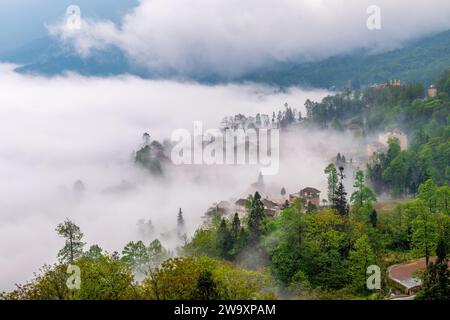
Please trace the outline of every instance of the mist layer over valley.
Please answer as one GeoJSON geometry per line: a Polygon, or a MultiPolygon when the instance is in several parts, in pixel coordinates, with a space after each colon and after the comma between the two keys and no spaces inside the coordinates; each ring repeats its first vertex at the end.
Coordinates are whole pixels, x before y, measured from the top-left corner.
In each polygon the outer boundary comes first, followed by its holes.
{"type": "MultiPolygon", "coordinates": [[[[303,113],[305,99],[319,100],[326,95],[327,91],[293,88],[280,92],[273,88],[253,85],[206,86],[190,83],[145,80],[128,76],[109,78],[91,78],[73,75],[50,78],[20,75],[12,71],[14,66],[2,64],[0,79],[0,195],[0,263],[2,267],[0,290],[11,290],[14,284],[31,278],[33,272],[46,263],[56,261],[56,254],[63,243],[54,230],[56,225],[68,217],[76,222],[84,232],[87,245],[98,244],[109,252],[120,251],[128,241],[141,239],[147,242],[157,237],[170,249],[180,244],[163,234],[174,230],[178,209],[182,208],[188,229],[188,238],[202,222],[202,216],[213,203],[232,198],[246,197],[248,188],[257,178],[260,168],[256,166],[232,166],[228,165],[208,166],[189,165],[173,166],[166,170],[163,178],[156,178],[134,164],[133,155],[142,145],[141,135],[148,131],[155,140],[169,139],[175,129],[184,128],[192,132],[193,121],[202,121],[205,128],[217,128],[223,117],[240,113],[253,116],[257,113],[271,114],[282,109],[285,102],[303,113]],[[154,236],[147,238],[139,231],[137,223],[140,219],[151,220],[155,228],[154,236]],[[81,194],[75,183],[79,179],[85,189],[81,194]]],[[[325,192],[326,180],[322,170],[338,151],[352,149],[356,142],[344,135],[301,129],[281,135],[280,169],[278,174],[265,177],[267,185],[275,190],[284,187],[290,192],[297,192],[302,187],[313,186],[325,192]]]]}

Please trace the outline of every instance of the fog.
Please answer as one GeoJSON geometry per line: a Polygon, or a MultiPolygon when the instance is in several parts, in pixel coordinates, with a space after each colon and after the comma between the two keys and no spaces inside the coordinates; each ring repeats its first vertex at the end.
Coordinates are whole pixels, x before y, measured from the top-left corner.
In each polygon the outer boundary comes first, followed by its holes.
{"type": "MultiPolygon", "coordinates": [[[[120,251],[128,241],[142,239],[137,227],[138,219],[151,219],[156,229],[156,237],[175,228],[178,209],[182,208],[190,236],[202,222],[202,216],[212,203],[245,196],[250,184],[256,181],[259,171],[258,166],[175,166],[166,171],[164,178],[154,178],[146,171],[133,165],[132,156],[142,143],[142,134],[149,131],[155,139],[169,138],[174,129],[183,128],[192,131],[193,121],[202,120],[205,128],[216,128],[223,117],[240,113],[251,115],[281,110],[285,102],[301,111],[306,97],[317,101],[328,93],[324,91],[291,88],[282,93],[271,88],[253,85],[204,86],[192,83],[145,80],[129,76],[110,78],[89,78],[72,74],[50,78],[16,74],[11,65],[0,65],[0,290],[10,290],[15,283],[22,283],[44,264],[55,262],[58,251],[64,244],[53,229],[67,217],[75,221],[84,233],[87,245],[98,244],[107,251],[120,251]],[[105,193],[105,189],[119,185],[124,179],[136,187],[125,192],[105,193]],[[80,197],[74,192],[73,185],[80,178],[86,189],[80,197]]],[[[279,174],[264,178],[273,191],[285,186],[289,193],[297,192],[301,187],[313,186],[325,191],[326,182],[323,170],[330,158],[340,151],[355,148],[352,140],[344,136],[302,130],[283,135],[279,174]]],[[[173,247],[175,243],[162,239],[168,247],[173,247]]]]}
{"type": "Polygon", "coordinates": [[[430,33],[450,29],[450,2],[446,0],[380,0],[375,2],[368,0],[220,0],[213,1],[197,0],[142,0],[118,24],[108,20],[96,20],[82,14],[82,26],[80,30],[67,30],[63,21],[49,26],[50,32],[68,44],[73,44],[78,53],[84,56],[89,55],[93,49],[104,49],[111,45],[121,48],[132,61],[152,70],[175,71],[185,75],[210,74],[233,76],[260,68],[277,61],[308,60],[317,60],[359,48],[381,51],[399,47],[408,41],[430,33]],[[369,15],[366,8],[375,4],[381,8],[381,30],[369,30],[366,25],[369,15]]]}

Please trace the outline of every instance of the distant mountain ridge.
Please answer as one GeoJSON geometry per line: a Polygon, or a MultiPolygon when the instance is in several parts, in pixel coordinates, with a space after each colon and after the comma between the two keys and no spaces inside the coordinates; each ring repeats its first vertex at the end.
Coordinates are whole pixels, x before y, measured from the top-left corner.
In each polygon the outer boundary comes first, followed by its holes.
{"type": "Polygon", "coordinates": [[[319,62],[301,64],[291,63],[280,64],[271,69],[247,75],[244,79],[283,86],[296,85],[294,84],[326,88],[336,87],[341,88],[346,86],[356,88],[362,85],[384,82],[389,80],[396,79],[406,82],[421,82],[429,85],[446,70],[450,69],[450,30],[421,39],[399,49],[384,53],[371,55],[360,51],[354,54],[332,57],[319,62]]]}
{"type": "Polygon", "coordinates": [[[69,47],[65,46],[55,39],[49,37],[38,39],[12,52],[0,55],[0,60],[11,62],[22,65],[15,70],[21,73],[30,73],[44,75],[57,75],[66,72],[76,72],[83,75],[98,76],[106,76],[123,74],[128,73],[139,75],[139,69],[132,66],[122,51],[117,48],[111,47],[104,51],[94,52],[88,57],[81,57],[69,47]]]}
{"type": "MultiPolygon", "coordinates": [[[[322,88],[336,88],[351,87],[356,88],[369,84],[383,82],[393,79],[398,79],[404,82],[421,82],[427,84],[431,83],[446,70],[450,69],[450,29],[411,43],[403,48],[380,54],[370,54],[363,50],[358,50],[350,54],[332,57],[318,62],[305,63],[291,62],[276,63],[263,69],[249,73],[233,79],[224,79],[216,75],[207,74],[194,76],[190,79],[203,83],[245,82],[250,81],[284,87],[298,85],[322,88]]],[[[35,41],[10,53],[0,54],[0,61],[6,61],[23,65],[17,69],[18,72],[48,75],[55,75],[70,71],[91,76],[108,76],[124,74],[130,74],[145,78],[182,78],[174,70],[157,73],[150,71],[131,62],[119,48],[111,47],[106,50],[95,52],[87,58],[82,58],[52,38],[44,38],[35,41]]]]}

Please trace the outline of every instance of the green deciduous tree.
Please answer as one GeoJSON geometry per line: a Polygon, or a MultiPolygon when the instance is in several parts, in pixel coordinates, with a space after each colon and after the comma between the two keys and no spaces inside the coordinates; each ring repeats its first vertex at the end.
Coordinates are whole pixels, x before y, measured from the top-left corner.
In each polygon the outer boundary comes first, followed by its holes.
{"type": "Polygon", "coordinates": [[[80,267],[81,273],[81,283],[80,290],[75,290],[74,299],[89,300],[110,300],[133,299],[140,299],[140,294],[134,283],[134,277],[130,267],[119,260],[116,260],[103,254],[99,259],[90,260],[83,258],[76,261],[76,265],[80,267]]]}
{"type": "Polygon", "coordinates": [[[277,219],[275,225],[276,229],[273,237],[273,241],[268,243],[272,264],[271,269],[275,276],[284,284],[289,285],[294,275],[298,273],[301,267],[303,244],[303,231],[305,227],[304,215],[299,213],[293,208],[289,208],[284,210],[277,219]]]}
{"type": "Polygon", "coordinates": [[[407,179],[409,174],[408,169],[407,159],[405,153],[401,153],[391,161],[390,161],[386,168],[382,174],[382,177],[384,181],[392,186],[393,193],[398,196],[406,194],[408,182],[407,179]]]}
{"type": "Polygon", "coordinates": [[[176,299],[180,300],[203,299],[255,299],[274,298],[273,294],[264,292],[263,288],[269,285],[270,283],[265,275],[260,273],[234,267],[228,262],[215,260],[207,257],[186,257],[166,260],[157,271],[143,281],[145,296],[149,299],[169,300],[176,299]]]}
{"type": "Polygon", "coordinates": [[[158,239],[154,239],[149,245],[147,249],[148,261],[148,268],[156,268],[166,259],[170,256],[169,252],[166,250],[158,239]]]}
{"type": "Polygon", "coordinates": [[[432,213],[436,212],[437,206],[437,187],[433,180],[429,178],[426,182],[422,183],[419,187],[418,199],[420,199],[427,207],[430,213],[432,213]]]}
{"type": "Polygon", "coordinates": [[[420,200],[416,200],[414,207],[417,213],[417,215],[413,222],[413,227],[412,240],[414,248],[418,251],[425,256],[427,266],[429,262],[429,258],[434,251],[437,235],[437,226],[434,218],[430,212],[425,204],[420,200]]]}
{"type": "Polygon", "coordinates": [[[366,287],[367,267],[375,263],[375,255],[371,246],[369,237],[365,234],[356,240],[353,250],[350,251],[349,257],[349,261],[350,275],[352,279],[353,286],[358,290],[364,290],[366,287]]]}
{"type": "Polygon", "coordinates": [[[342,288],[349,284],[348,269],[346,255],[350,241],[350,235],[346,228],[346,218],[338,214],[331,210],[323,210],[323,211],[306,216],[303,240],[304,249],[302,262],[304,270],[313,286],[319,286],[334,289],[342,288]]]}
{"type": "Polygon", "coordinates": [[[148,252],[146,247],[142,241],[138,241],[136,242],[132,241],[126,244],[122,252],[122,256],[121,260],[125,263],[129,265],[135,272],[143,273],[144,272],[149,259],[148,252]]]}
{"type": "Polygon", "coordinates": [[[355,181],[353,187],[354,187],[356,191],[352,193],[350,201],[355,205],[360,205],[358,206],[362,207],[367,203],[369,203],[377,200],[376,199],[374,192],[365,184],[364,172],[360,170],[359,169],[356,173],[355,181]]]}
{"type": "Polygon", "coordinates": [[[113,259],[106,255],[102,255],[96,259],[84,256],[73,261],[74,264],[80,268],[81,276],[80,288],[76,290],[70,290],[66,283],[70,274],[66,274],[67,268],[67,264],[58,264],[51,266],[45,266],[41,269],[40,273],[35,275],[35,278],[31,281],[3,297],[7,299],[36,300],[100,300],[143,299],[141,291],[136,285],[130,267],[121,261],[113,259]]]}
{"type": "Polygon", "coordinates": [[[439,187],[438,186],[436,193],[436,202],[437,210],[448,215],[450,214],[450,186],[446,185],[443,186],[439,187]]]}

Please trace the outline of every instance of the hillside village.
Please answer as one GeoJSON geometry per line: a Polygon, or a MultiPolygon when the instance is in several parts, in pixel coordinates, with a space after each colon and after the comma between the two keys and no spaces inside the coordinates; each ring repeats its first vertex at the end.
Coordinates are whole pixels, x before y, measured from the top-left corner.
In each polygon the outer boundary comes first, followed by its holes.
{"type": "MultiPolygon", "coordinates": [[[[297,199],[309,212],[322,206],[321,205],[320,195],[321,191],[312,187],[305,187],[297,192],[288,194],[283,186],[279,195],[275,195],[267,191],[262,175],[260,174],[257,182],[253,183],[248,189],[245,196],[252,194],[256,191],[261,194],[263,206],[264,204],[265,213],[268,217],[275,218],[279,215],[281,211],[293,204],[297,199]]],[[[231,218],[236,212],[240,219],[244,218],[248,210],[247,205],[247,197],[238,199],[232,198],[227,201],[221,201],[217,203],[213,203],[211,207],[205,212],[205,217],[211,217],[216,215],[220,217],[231,218]]],[[[326,200],[322,205],[326,206],[326,200]]]]}

